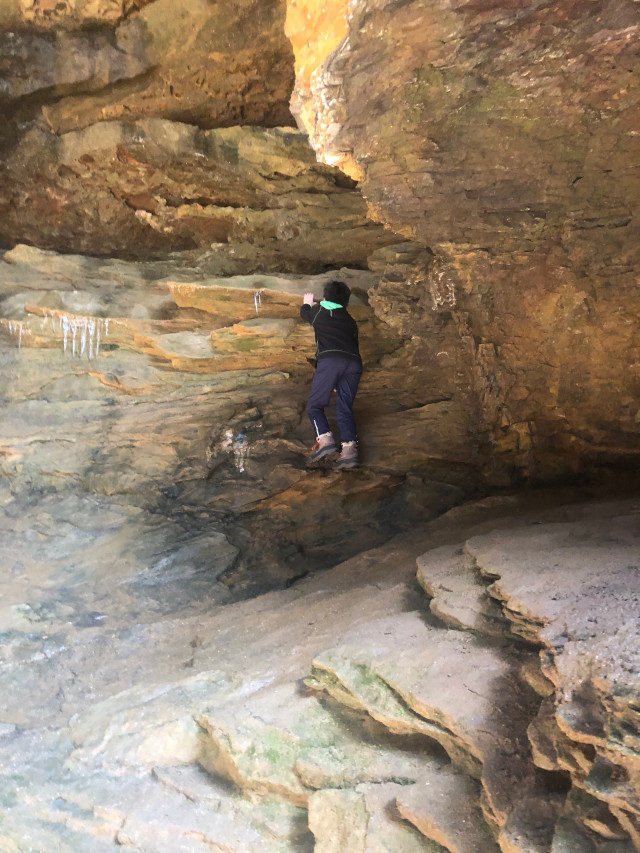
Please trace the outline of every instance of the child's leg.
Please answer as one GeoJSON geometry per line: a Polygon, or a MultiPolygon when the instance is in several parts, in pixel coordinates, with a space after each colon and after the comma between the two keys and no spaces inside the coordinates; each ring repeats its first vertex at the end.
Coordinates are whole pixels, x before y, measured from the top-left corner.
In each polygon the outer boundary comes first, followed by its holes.
{"type": "Polygon", "coordinates": [[[316,437],[331,431],[324,410],[329,404],[336,381],[336,365],[340,364],[339,360],[333,359],[320,359],[318,363],[313,379],[307,406],[307,413],[315,432],[316,437]]]}
{"type": "Polygon", "coordinates": [[[336,387],[336,416],[340,433],[340,438],[343,444],[353,441],[357,441],[357,433],[355,421],[353,414],[353,405],[359,384],[362,370],[358,362],[350,360],[344,367],[336,387]]]}

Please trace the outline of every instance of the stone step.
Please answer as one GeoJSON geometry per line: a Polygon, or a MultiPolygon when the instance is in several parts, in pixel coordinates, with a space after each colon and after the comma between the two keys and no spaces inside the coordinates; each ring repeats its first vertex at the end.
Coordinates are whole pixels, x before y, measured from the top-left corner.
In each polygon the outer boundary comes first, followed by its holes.
{"type": "Polygon", "coordinates": [[[299,695],[289,686],[262,690],[249,700],[199,714],[196,719],[206,733],[200,763],[210,772],[228,779],[241,789],[254,792],[276,794],[305,807],[313,790],[324,788],[353,788],[361,783],[383,783],[389,781],[404,784],[414,784],[426,768],[434,771],[447,761],[441,753],[415,738],[394,737],[363,715],[346,710],[332,702],[320,701],[313,695],[299,695]]]}
{"type": "Polygon", "coordinates": [[[415,826],[422,834],[436,842],[451,853],[498,853],[499,848],[484,819],[480,806],[480,786],[477,781],[449,766],[445,766],[432,773],[424,771],[416,784],[403,789],[396,797],[396,805],[400,815],[415,826]]]}
{"type": "Polygon", "coordinates": [[[328,789],[316,792],[311,796],[309,804],[309,824],[315,838],[314,853],[389,853],[446,853],[446,848],[422,835],[409,823],[401,820],[394,803],[404,787],[393,783],[385,783],[380,785],[362,784],[352,789],[328,789]]]}
{"type": "Polygon", "coordinates": [[[360,626],[357,639],[347,637],[343,644],[316,657],[313,662],[311,685],[323,689],[347,705],[363,709],[394,731],[420,733],[436,740],[448,753],[453,763],[466,773],[482,780],[484,817],[496,827],[504,826],[518,799],[529,795],[534,783],[534,769],[530,759],[526,734],[528,724],[534,715],[537,702],[530,691],[517,683],[521,660],[505,648],[485,646],[468,633],[451,630],[445,631],[426,625],[420,613],[412,612],[360,626]]]}
{"type": "Polygon", "coordinates": [[[632,853],[635,848],[627,833],[603,803],[578,788],[573,788],[567,795],[563,809],[555,830],[551,849],[553,853],[607,853],[632,853]]]}
{"type": "Polygon", "coordinates": [[[480,581],[474,560],[457,546],[444,546],[431,550],[417,559],[417,578],[430,600],[429,605],[431,612],[450,627],[465,630],[472,630],[484,635],[504,637],[510,634],[511,623],[507,619],[499,606],[487,593],[487,584],[480,581]]]}
{"type": "Polygon", "coordinates": [[[530,732],[536,758],[547,768],[569,770],[573,783],[609,805],[630,833],[640,818],[640,794],[634,781],[640,777],[640,720],[638,713],[640,654],[637,639],[637,618],[640,599],[638,556],[640,552],[639,507],[631,501],[610,506],[600,517],[591,513],[583,519],[520,526],[506,532],[474,537],[465,544],[466,551],[476,561],[480,573],[491,582],[487,590],[500,604],[515,633],[541,646],[542,672],[555,687],[555,701],[544,702],[530,732]]]}

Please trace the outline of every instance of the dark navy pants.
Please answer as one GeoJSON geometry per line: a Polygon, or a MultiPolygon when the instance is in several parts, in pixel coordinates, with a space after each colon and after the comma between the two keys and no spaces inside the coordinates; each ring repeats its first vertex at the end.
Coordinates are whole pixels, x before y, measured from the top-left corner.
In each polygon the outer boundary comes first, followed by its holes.
{"type": "Polygon", "coordinates": [[[354,359],[340,356],[332,356],[318,360],[307,405],[307,413],[317,436],[330,431],[329,424],[324,411],[329,404],[333,390],[336,389],[336,415],[341,443],[357,440],[356,426],[353,414],[353,406],[362,371],[362,365],[354,359]]]}

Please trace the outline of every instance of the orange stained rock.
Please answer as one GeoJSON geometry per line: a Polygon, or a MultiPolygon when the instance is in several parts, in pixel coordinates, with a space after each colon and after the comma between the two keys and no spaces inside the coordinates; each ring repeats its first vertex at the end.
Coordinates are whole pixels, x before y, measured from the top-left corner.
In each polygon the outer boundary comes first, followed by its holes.
{"type": "MultiPolygon", "coordinates": [[[[311,76],[340,44],[348,34],[347,0],[289,0],[286,13],[285,32],[293,47],[295,60],[296,83],[306,96],[311,90],[311,76]]],[[[313,116],[306,112],[307,108],[301,118],[307,131],[310,135],[314,129],[313,116]]]]}
{"type": "Polygon", "coordinates": [[[349,151],[331,150],[332,132],[332,111],[313,97],[313,77],[323,66],[349,35],[348,0],[288,0],[285,26],[285,32],[293,47],[295,63],[296,85],[292,103],[292,109],[297,118],[300,128],[307,132],[320,161],[338,167],[355,180],[362,180],[363,172],[349,151]]]}
{"type": "Polygon", "coordinates": [[[155,390],[153,385],[149,384],[144,386],[136,387],[130,386],[123,382],[117,377],[107,375],[96,370],[87,370],[85,375],[95,378],[104,386],[118,391],[118,392],[127,396],[143,396],[151,393],[155,390]]]}

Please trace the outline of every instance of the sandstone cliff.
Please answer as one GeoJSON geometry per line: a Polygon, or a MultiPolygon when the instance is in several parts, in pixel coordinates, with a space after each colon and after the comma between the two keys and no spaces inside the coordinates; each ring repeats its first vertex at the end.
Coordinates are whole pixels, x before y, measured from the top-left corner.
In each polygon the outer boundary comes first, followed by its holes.
{"type": "Polygon", "coordinates": [[[495,482],[540,481],[600,468],[623,469],[637,464],[639,339],[635,298],[638,262],[638,101],[637,66],[638,6],[633,0],[518,4],[459,3],[452,0],[295,2],[156,3],[4,4],[2,16],[3,165],[0,171],[0,241],[9,248],[19,241],[61,251],[128,258],[159,258],[169,250],[205,252],[212,272],[319,271],[347,264],[379,273],[368,297],[378,316],[400,331],[407,342],[437,334],[447,337],[440,356],[460,379],[459,395],[476,422],[483,463],[495,482]],[[292,110],[321,162],[316,162],[299,132],[274,128],[293,124],[292,110]],[[379,248],[409,239],[411,250],[380,257],[379,248]]]}
{"type": "Polygon", "coordinates": [[[176,0],[3,0],[0,11],[0,620],[0,849],[12,853],[130,851],[393,853],[627,853],[640,849],[638,500],[622,494],[637,491],[640,340],[638,317],[638,3],[633,0],[498,2],[491,0],[176,0]],[[304,412],[314,335],[297,317],[302,295],[338,275],[351,286],[366,372],[356,403],[363,465],[356,473],[304,468],[311,431],[304,412]],[[504,490],[542,482],[556,491],[508,497],[504,490]]]}
{"type": "Polygon", "coordinates": [[[638,284],[638,39],[640,11],[633,1],[498,3],[416,0],[408,3],[383,0],[336,0],[329,6],[305,0],[289,3],[287,26],[297,60],[293,109],[321,160],[337,165],[359,182],[373,218],[430,248],[430,255],[401,281],[382,282],[375,290],[381,302],[410,301],[420,313],[420,296],[430,288],[434,297],[423,316],[439,309],[457,330],[458,348],[469,359],[481,417],[488,429],[495,452],[517,472],[535,480],[600,464],[637,464],[639,318],[635,298],[638,284]]]}

